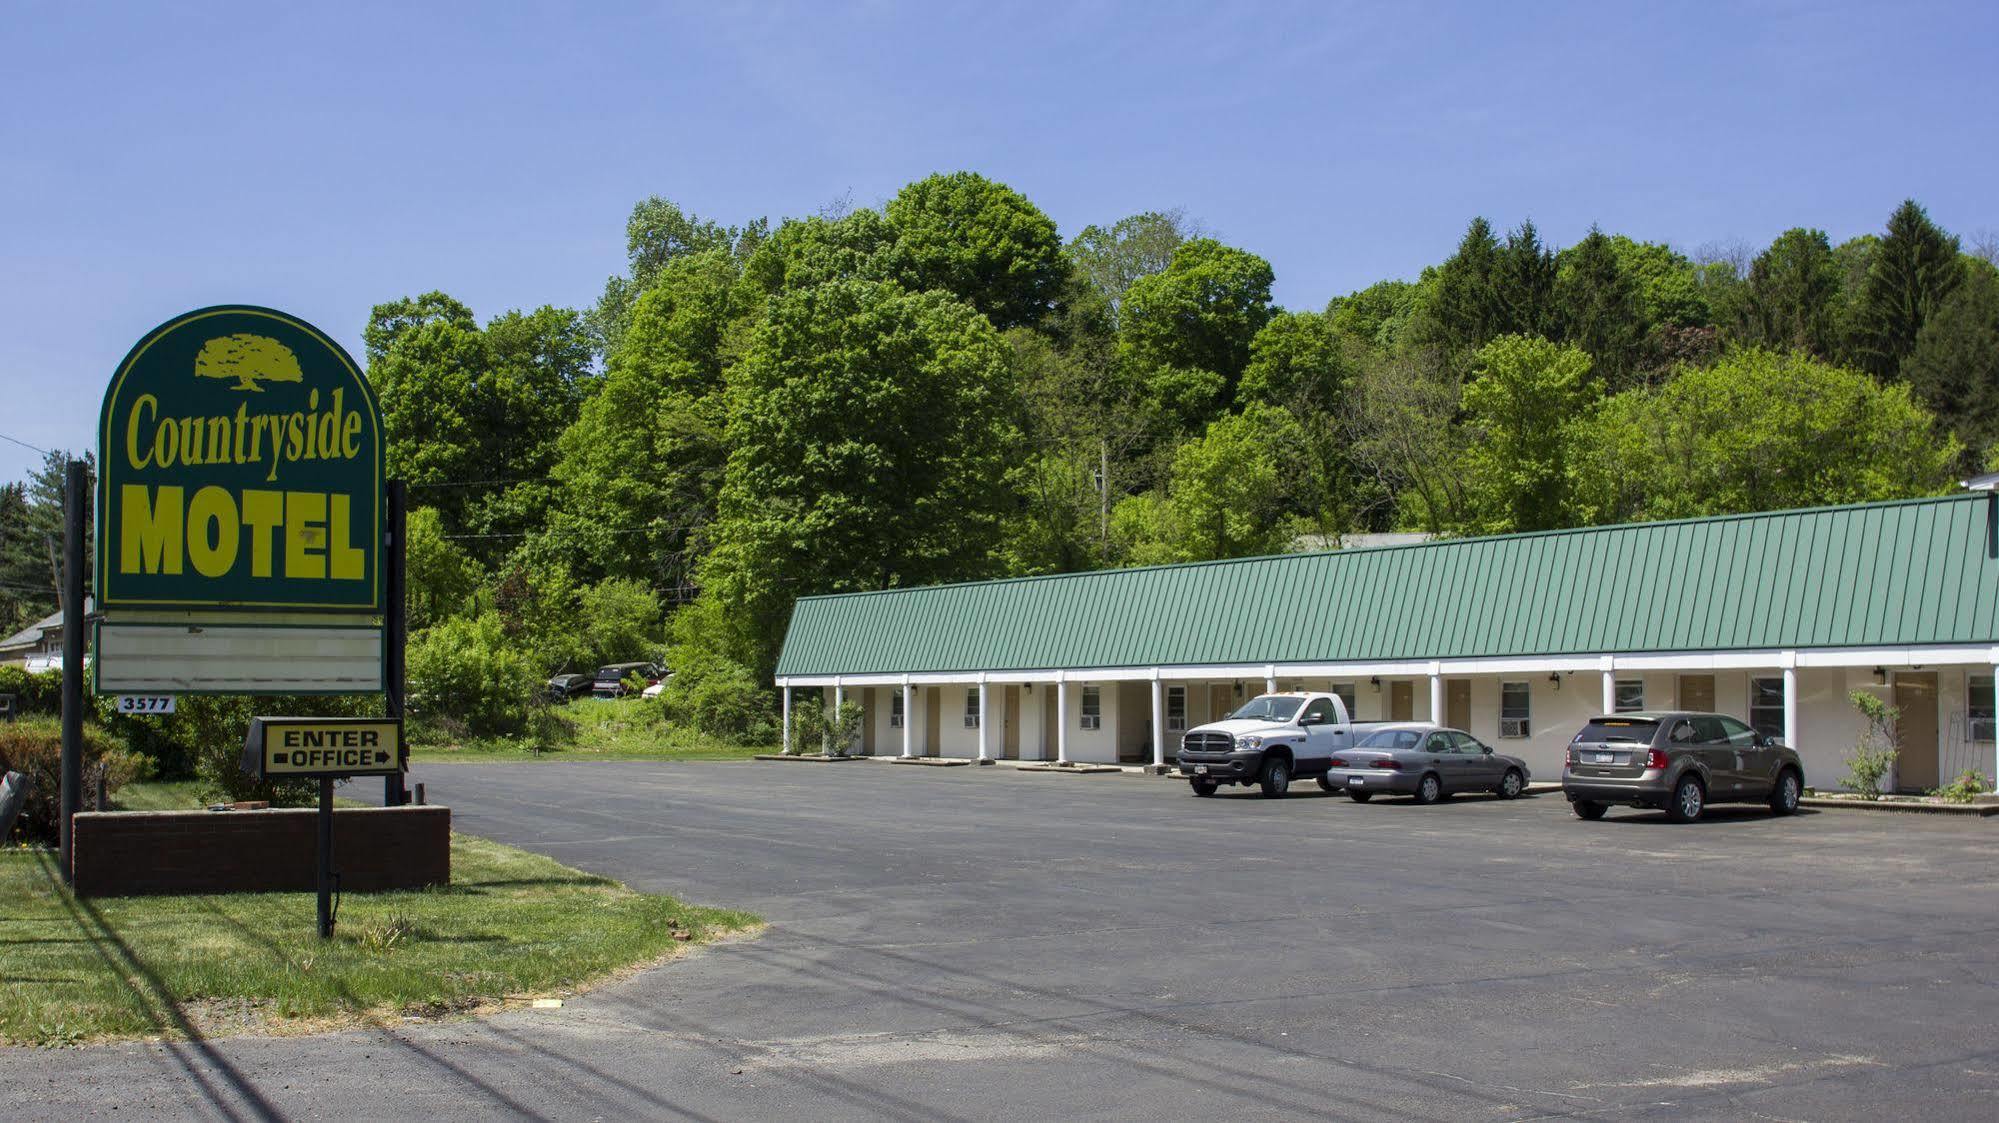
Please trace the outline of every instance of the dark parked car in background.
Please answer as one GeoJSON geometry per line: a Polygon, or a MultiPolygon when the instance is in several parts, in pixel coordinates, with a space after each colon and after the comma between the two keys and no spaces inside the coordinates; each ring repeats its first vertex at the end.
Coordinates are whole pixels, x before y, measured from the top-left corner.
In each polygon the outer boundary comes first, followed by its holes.
{"type": "Polygon", "coordinates": [[[1489,791],[1509,800],[1522,794],[1531,775],[1523,759],[1498,753],[1464,731],[1418,722],[1404,722],[1376,726],[1352,748],[1337,752],[1330,764],[1323,786],[1330,791],[1344,790],[1355,801],[1364,802],[1381,793],[1413,796],[1417,803],[1429,804],[1463,791],[1489,791]]]}
{"type": "Polygon", "coordinates": [[[1611,804],[1660,809],[1675,823],[1697,820],[1709,803],[1766,802],[1776,815],[1795,812],[1804,783],[1801,759],[1793,749],[1758,733],[1738,719],[1719,714],[1695,712],[1629,712],[1594,718],[1575,736],[1565,755],[1562,789],[1579,819],[1599,820],[1611,804]]]}
{"type": "Polygon", "coordinates": [[[639,678],[648,686],[664,678],[664,670],[656,664],[648,662],[634,662],[602,666],[595,676],[593,691],[598,698],[617,698],[631,692],[626,685],[628,679],[639,678]]]}
{"type": "Polygon", "coordinates": [[[567,673],[551,676],[546,685],[546,690],[549,701],[557,703],[566,703],[574,698],[592,692],[595,677],[589,674],[579,673],[567,673]]]}

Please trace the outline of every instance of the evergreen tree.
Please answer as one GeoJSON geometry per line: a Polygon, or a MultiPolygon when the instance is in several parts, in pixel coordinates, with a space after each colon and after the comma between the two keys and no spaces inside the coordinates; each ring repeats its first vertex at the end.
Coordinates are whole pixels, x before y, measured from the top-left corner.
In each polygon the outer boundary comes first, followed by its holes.
{"type": "Polygon", "coordinates": [[[1555,256],[1539,239],[1537,229],[1531,221],[1524,221],[1520,227],[1509,233],[1497,261],[1493,279],[1496,299],[1502,311],[1497,329],[1503,334],[1549,335],[1555,328],[1555,287],[1558,273],[1555,256]]]}
{"type": "Polygon", "coordinates": [[[1834,356],[1837,339],[1838,304],[1841,286],[1840,269],[1824,231],[1796,227],[1782,234],[1753,262],[1749,273],[1747,298],[1740,309],[1744,321],[1738,325],[1739,335],[1750,343],[1776,350],[1798,350],[1829,359],[1834,356]]]}
{"type": "Polygon", "coordinates": [[[1623,267],[1610,238],[1594,225],[1586,238],[1564,253],[1556,289],[1556,299],[1562,340],[1581,348],[1591,356],[1603,382],[1614,392],[1629,386],[1647,326],[1642,320],[1635,281],[1623,267]]]}
{"type": "Polygon", "coordinates": [[[1479,347],[1502,330],[1509,313],[1498,286],[1502,250],[1488,220],[1478,216],[1471,221],[1454,254],[1437,269],[1429,305],[1431,338],[1451,356],[1479,347]]]}
{"type": "Polygon", "coordinates": [[[1924,325],[1963,280],[1958,241],[1936,226],[1915,200],[1905,200],[1890,217],[1885,236],[1873,253],[1862,295],[1853,350],[1862,367],[1882,379],[1900,378],[1902,364],[1913,349],[1924,325]]]}
{"type": "Polygon", "coordinates": [[[1967,270],[1964,281],[1926,322],[1902,370],[1911,389],[1954,430],[1973,458],[1972,468],[1984,462],[1984,455],[1999,438],[1999,272],[1983,264],[1967,270]]]}

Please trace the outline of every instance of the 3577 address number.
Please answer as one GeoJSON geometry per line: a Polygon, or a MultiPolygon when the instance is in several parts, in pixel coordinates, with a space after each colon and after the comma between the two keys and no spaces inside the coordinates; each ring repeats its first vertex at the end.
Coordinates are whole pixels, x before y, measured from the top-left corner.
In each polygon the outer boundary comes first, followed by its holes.
{"type": "Polygon", "coordinates": [[[118,695],[116,699],[117,713],[128,715],[154,715],[171,714],[175,712],[175,696],[118,695]]]}

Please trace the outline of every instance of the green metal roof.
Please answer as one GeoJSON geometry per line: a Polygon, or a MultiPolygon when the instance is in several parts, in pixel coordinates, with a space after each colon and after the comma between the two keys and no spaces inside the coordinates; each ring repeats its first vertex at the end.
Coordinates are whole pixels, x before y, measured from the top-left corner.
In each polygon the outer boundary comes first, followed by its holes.
{"type": "Polygon", "coordinates": [[[1938,498],[1433,542],[1420,544],[802,598],[796,605],[777,670],[778,676],[1217,664],[1374,661],[1545,655],[1999,642],[1999,570],[1991,496],[1963,493],[1938,498]]]}

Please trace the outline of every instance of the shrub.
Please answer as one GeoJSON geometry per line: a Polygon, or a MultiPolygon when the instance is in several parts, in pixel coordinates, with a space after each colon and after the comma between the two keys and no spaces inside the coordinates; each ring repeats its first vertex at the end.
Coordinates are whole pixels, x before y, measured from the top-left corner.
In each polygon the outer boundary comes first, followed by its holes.
{"type": "MultiPolygon", "coordinates": [[[[14,837],[33,843],[52,844],[57,841],[60,812],[61,726],[57,719],[35,718],[0,725],[0,772],[11,771],[22,773],[30,782],[27,801],[14,828],[14,837]]],[[[119,747],[101,728],[87,722],[83,728],[83,807],[90,808],[100,780],[109,794],[143,773],[143,759],[119,747]]]]}
{"type": "Polygon", "coordinates": [[[1889,773],[1897,757],[1895,724],[1900,717],[1898,708],[1864,690],[1854,690],[1849,693],[1849,701],[1862,715],[1867,723],[1867,729],[1853,751],[1844,759],[1849,769],[1841,781],[1842,786],[1869,800],[1878,799],[1880,792],[1880,783],[1889,773]]]}
{"type": "Polygon", "coordinates": [[[792,750],[801,753],[827,752],[838,757],[846,755],[859,739],[864,718],[863,708],[857,703],[848,700],[841,704],[836,714],[828,714],[824,698],[802,700],[794,699],[792,719],[793,731],[792,750]]]}
{"type": "Polygon", "coordinates": [[[463,722],[468,732],[476,736],[507,735],[521,730],[526,723],[528,706],[539,681],[527,658],[508,644],[500,619],[489,613],[474,619],[454,618],[413,636],[406,655],[410,706],[434,717],[451,717],[463,722]]]}
{"type": "Polygon", "coordinates": [[[61,674],[57,669],[33,674],[18,665],[0,666],[0,694],[14,694],[17,713],[26,715],[37,714],[59,714],[61,703],[61,674]]]}
{"type": "Polygon", "coordinates": [[[675,673],[663,693],[667,716],[706,735],[737,744],[767,743],[776,737],[772,695],[759,684],[748,667],[719,656],[682,648],[669,657],[675,673]]]}
{"type": "Polygon", "coordinates": [[[357,694],[353,696],[276,696],[272,697],[182,696],[169,720],[177,722],[170,735],[190,752],[203,799],[233,801],[268,801],[274,806],[305,806],[317,801],[318,784],[314,778],[258,781],[241,769],[243,745],[251,716],[376,716],[384,711],[381,697],[357,694]]]}
{"type": "Polygon", "coordinates": [[[1966,770],[1950,783],[1934,790],[1930,794],[1952,803],[1971,803],[1976,796],[1992,790],[1993,785],[1984,775],[1976,770],[1966,770]]]}

